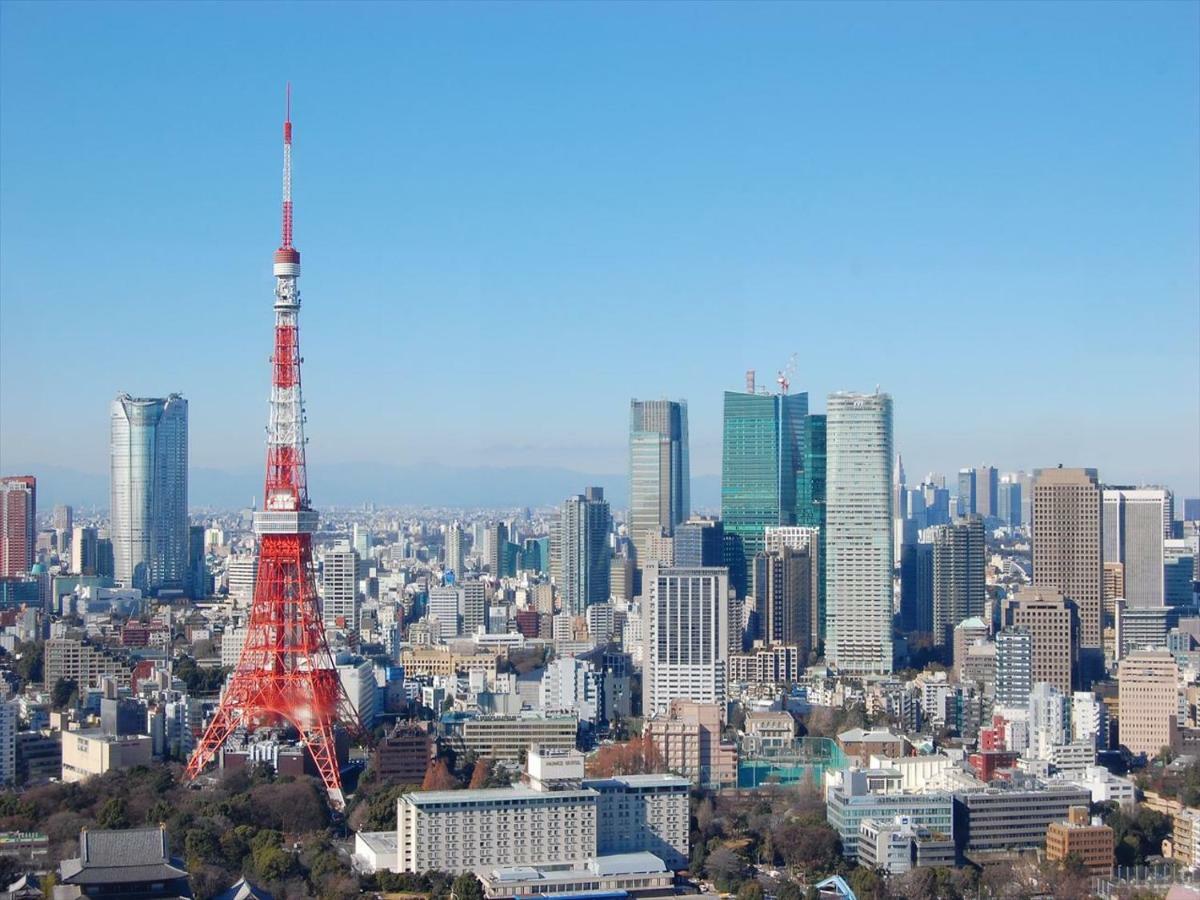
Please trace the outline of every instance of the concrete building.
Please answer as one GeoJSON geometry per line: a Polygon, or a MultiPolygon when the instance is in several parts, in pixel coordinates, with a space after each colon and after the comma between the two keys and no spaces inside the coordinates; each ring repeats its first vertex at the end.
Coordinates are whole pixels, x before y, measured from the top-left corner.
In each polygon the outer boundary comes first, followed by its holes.
{"type": "Polygon", "coordinates": [[[462,604],[463,598],[461,590],[455,585],[433,586],[428,589],[428,594],[426,618],[431,621],[437,620],[438,634],[441,640],[447,640],[462,634],[462,604]]]}
{"type": "Polygon", "coordinates": [[[112,652],[94,645],[84,640],[69,638],[50,638],[44,642],[44,682],[51,686],[61,679],[74,681],[81,691],[90,687],[98,687],[104,678],[111,678],[121,687],[130,687],[132,666],[126,659],[112,652]]]}
{"type": "Polygon", "coordinates": [[[358,553],[347,544],[342,544],[324,552],[321,569],[322,601],[322,616],[326,630],[338,630],[353,634],[358,632],[359,600],[357,573],[358,567],[358,553]]]}
{"type": "Polygon", "coordinates": [[[958,622],[953,629],[952,647],[953,670],[956,680],[963,681],[962,670],[967,657],[968,650],[979,641],[986,641],[990,634],[990,629],[987,623],[979,616],[972,616],[958,622]]]}
{"type": "Polygon", "coordinates": [[[533,867],[526,866],[498,867],[478,874],[488,900],[516,900],[540,895],[596,897],[660,897],[673,895],[675,875],[654,853],[637,853],[614,854],[592,858],[580,864],[533,867]]]}
{"type": "Polygon", "coordinates": [[[419,785],[423,782],[433,754],[433,737],[428,728],[418,724],[397,722],[393,729],[380,740],[375,749],[376,769],[381,779],[391,783],[419,785]]]}
{"type": "Polygon", "coordinates": [[[1090,875],[1101,877],[1111,876],[1114,862],[1114,831],[1108,826],[1103,824],[1098,817],[1094,819],[1089,818],[1087,805],[1070,807],[1066,821],[1050,823],[1046,838],[1046,859],[1053,862],[1063,862],[1070,856],[1079,859],[1090,875]]]}
{"type": "Polygon", "coordinates": [[[806,661],[814,643],[814,602],[819,590],[818,567],[808,549],[799,550],[788,547],[757,553],[753,562],[753,591],[758,618],[759,633],[757,637],[769,645],[782,644],[797,646],[806,661]]]}
{"type": "Polygon", "coordinates": [[[1072,692],[1076,674],[1079,642],[1078,614],[1075,605],[1054,590],[1025,588],[1016,592],[1001,608],[1002,625],[1007,628],[1024,629],[1031,635],[1031,674],[1033,683],[1046,682],[1067,695],[1072,692]]]}
{"type": "Polygon", "coordinates": [[[111,404],[111,460],[110,533],[113,544],[116,581],[152,594],[163,588],[183,590],[187,573],[188,557],[188,402],[177,393],[164,398],[135,398],[122,393],[111,404]]]}
{"type": "Polygon", "coordinates": [[[497,670],[497,658],[494,652],[479,652],[471,654],[454,653],[449,647],[421,647],[414,646],[404,648],[401,652],[399,662],[407,677],[422,676],[448,676],[458,673],[482,672],[489,683],[494,683],[497,670]]]}
{"type": "Polygon", "coordinates": [[[737,753],[735,745],[722,741],[722,707],[712,703],[699,703],[684,699],[671,700],[667,713],[657,715],[644,721],[643,734],[653,742],[668,770],[682,775],[697,785],[716,788],[735,785],[737,780],[737,753]]]}
{"type": "Polygon", "coordinates": [[[568,498],[562,507],[553,533],[552,554],[555,558],[556,581],[562,600],[562,608],[573,615],[584,615],[587,605],[609,600],[611,555],[609,545],[612,522],[609,506],[600,487],[588,487],[584,494],[568,498]]]}
{"type": "Polygon", "coordinates": [[[900,578],[901,586],[900,625],[902,632],[933,635],[933,580],[933,545],[926,543],[906,543],[901,547],[900,578]]]}
{"type": "Polygon", "coordinates": [[[465,543],[465,533],[460,523],[456,521],[446,527],[445,536],[445,546],[444,563],[447,570],[454,573],[456,578],[461,578],[465,573],[466,564],[465,543]]]}
{"type": "Polygon", "coordinates": [[[903,736],[893,733],[886,729],[873,729],[853,728],[838,734],[836,740],[847,759],[858,760],[864,767],[872,756],[880,756],[890,758],[898,758],[904,756],[907,748],[907,743],[903,736]]]}
{"type": "Polygon", "coordinates": [[[672,538],[676,527],[690,516],[690,470],[688,440],[687,405],[685,401],[641,401],[633,399],[630,405],[630,512],[628,525],[629,535],[637,551],[638,562],[644,562],[645,540],[649,537],[662,535],[672,538]]]}
{"type": "Polygon", "coordinates": [[[828,773],[826,789],[826,808],[827,822],[841,837],[843,857],[852,861],[858,861],[858,847],[863,822],[867,820],[891,821],[899,816],[907,818],[911,824],[926,827],[935,832],[953,837],[954,833],[953,803],[950,793],[932,792],[917,794],[872,791],[867,771],[852,768],[828,773]]]}
{"type": "Polygon", "coordinates": [[[985,551],[983,518],[979,515],[970,515],[950,525],[935,526],[932,530],[933,590],[933,635],[935,644],[943,645],[951,641],[954,628],[961,622],[969,618],[983,616],[985,596],[985,551]]]}
{"type": "Polygon", "coordinates": [[[889,875],[900,875],[920,866],[941,867],[954,867],[956,858],[956,846],[950,836],[913,823],[908,816],[896,816],[889,820],[866,819],[861,822],[857,849],[859,864],[870,869],[882,870],[889,875]]]}
{"type": "Polygon", "coordinates": [[[37,533],[36,518],[36,478],[31,475],[0,478],[0,578],[14,577],[28,573],[36,560],[35,550],[37,533]]]}
{"type": "Polygon", "coordinates": [[[664,713],[675,698],[687,698],[698,702],[715,704],[724,712],[726,664],[731,641],[727,570],[723,568],[680,569],[649,566],[643,576],[645,629],[643,708],[647,716],[664,713]]]}
{"type": "Polygon", "coordinates": [[[642,852],[652,853],[674,871],[688,866],[689,840],[689,795],[691,787],[688,779],[670,774],[617,775],[606,779],[583,779],[582,786],[597,792],[597,853],[601,855],[642,852]]]}
{"type": "Polygon", "coordinates": [[[745,653],[730,655],[728,661],[728,679],[729,683],[781,685],[786,682],[798,681],[808,660],[802,657],[799,648],[785,645],[776,645],[771,647],[757,646],[745,653]]]}
{"type": "Polygon", "coordinates": [[[1124,591],[1122,595],[1132,607],[1162,607],[1164,600],[1163,562],[1165,537],[1163,525],[1168,505],[1169,492],[1160,488],[1105,487],[1102,494],[1103,563],[1121,563],[1123,570],[1124,591]]]}
{"type": "Polygon", "coordinates": [[[1179,669],[1173,656],[1168,650],[1144,650],[1133,652],[1120,661],[1118,668],[1120,742],[1134,754],[1143,753],[1153,758],[1164,747],[1177,751],[1179,744],[1178,723],[1179,701],[1179,669]]]}
{"type": "Polygon", "coordinates": [[[574,716],[546,716],[530,714],[513,716],[484,716],[462,720],[459,732],[459,739],[464,750],[497,760],[518,760],[534,745],[552,749],[572,749],[575,745],[579,720],[574,716]]]}
{"type": "Polygon", "coordinates": [[[230,558],[227,564],[228,596],[238,605],[248,607],[253,601],[258,569],[258,557],[256,553],[248,555],[230,558]]]}
{"type": "Polygon", "coordinates": [[[1102,633],[1101,600],[1103,587],[1102,558],[1101,490],[1095,469],[1039,469],[1035,474],[1033,493],[1032,559],[1034,587],[1056,591],[1073,602],[1078,612],[1079,626],[1079,645],[1086,658],[1085,666],[1089,680],[1102,665],[1102,633]]]}
{"type": "Polygon", "coordinates": [[[954,793],[954,834],[961,853],[975,859],[975,855],[1044,847],[1049,824],[1065,819],[1071,806],[1086,805],[1090,802],[1090,791],[1068,784],[1043,784],[1032,782],[1024,786],[1019,783],[1010,786],[954,793]]]}
{"type": "Polygon", "coordinates": [[[18,705],[16,701],[0,702],[0,785],[11,786],[17,783],[17,759],[16,748],[20,714],[18,705]]]}
{"type": "Polygon", "coordinates": [[[892,468],[894,457],[891,396],[884,394],[834,393],[828,397],[827,428],[826,591],[827,598],[826,658],[844,673],[883,674],[892,672],[892,582],[893,548],[892,468]]]}
{"type": "Polygon", "coordinates": [[[1025,627],[1006,627],[996,634],[996,673],[995,704],[1000,707],[1014,709],[1026,707],[1033,684],[1032,664],[1033,644],[1032,633],[1025,627]]]}
{"type": "Polygon", "coordinates": [[[112,736],[96,731],[62,732],[62,768],[61,777],[64,782],[75,782],[111,771],[130,768],[141,765],[150,765],[152,760],[152,738],[147,735],[112,736]]]}

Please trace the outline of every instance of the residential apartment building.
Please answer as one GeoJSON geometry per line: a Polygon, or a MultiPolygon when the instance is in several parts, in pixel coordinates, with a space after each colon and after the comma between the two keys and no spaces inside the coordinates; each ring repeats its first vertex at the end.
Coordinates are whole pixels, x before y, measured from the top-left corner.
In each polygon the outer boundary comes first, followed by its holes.
{"type": "Polygon", "coordinates": [[[685,777],[695,784],[710,787],[728,787],[737,783],[737,752],[735,746],[722,740],[722,708],[712,703],[699,703],[684,699],[671,700],[668,712],[648,719],[643,724],[643,734],[654,743],[667,769],[685,777]]]}
{"type": "Polygon", "coordinates": [[[1144,753],[1151,758],[1165,747],[1177,751],[1179,744],[1178,722],[1179,702],[1179,669],[1174,657],[1168,650],[1142,650],[1131,653],[1120,661],[1118,671],[1120,743],[1134,753],[1144,753]]]}

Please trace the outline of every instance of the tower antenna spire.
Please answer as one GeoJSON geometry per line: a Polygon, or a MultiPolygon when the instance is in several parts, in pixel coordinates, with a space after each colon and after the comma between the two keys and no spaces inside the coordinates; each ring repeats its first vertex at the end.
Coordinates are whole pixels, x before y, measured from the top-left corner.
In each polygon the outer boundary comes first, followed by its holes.
{"type": "Polygon", "coordinates": [[[289,81],[286,91],[286,111],[283,129],[284,147],[281,242],[280,250],[291,250],[293,233],[293,210],[291,192],[291,165],[292,125],[290,117],[291,89],[289,81]]]}

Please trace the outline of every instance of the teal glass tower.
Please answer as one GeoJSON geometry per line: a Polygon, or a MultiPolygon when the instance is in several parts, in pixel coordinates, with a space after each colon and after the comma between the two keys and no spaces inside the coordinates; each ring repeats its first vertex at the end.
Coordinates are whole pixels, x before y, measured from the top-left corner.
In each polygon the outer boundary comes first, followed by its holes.
{"type": "Polygon", "coordinates": [[[755,554],[763,550],[766,526],[799,525],[824,526],[824,416],[809,416],[807,393],[783,394],[724,392],[724,412],[722,483],[722,518],[729,550],[725,559],[730,569],[730,583],[741,597],[747,592],[747,573],[755,554]]]}

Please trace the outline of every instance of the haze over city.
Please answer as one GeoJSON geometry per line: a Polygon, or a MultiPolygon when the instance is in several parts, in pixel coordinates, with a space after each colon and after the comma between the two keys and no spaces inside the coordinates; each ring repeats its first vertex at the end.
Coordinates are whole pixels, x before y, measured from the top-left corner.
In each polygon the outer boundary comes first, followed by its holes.
{"type": "Polygon", "coordinates": [[[1,40],[0,322],[6,335],[0,367],[0,458],[6,471],[43,466],[46,497],[106,492],[108,403],[116,393],[188,396],[196,502],[248,502],[260,475],[270,307],[258,301],[272,280],[260,248],[272,240],[278,163],[272,141],[287,79],[303,126],[297,141],[297,243],[306,253],[306,382],[316,502],[364,502],[373,479],[395,503],[420,492],[422,467],[533,467],[534,474],[479,476],[515,503],[547,467],[608,476],[625,472],[628,397],[687,398],[698,501],[717,505],[722,390],[739,390],[750,367],[768,384],[796,353],[794,384],[819,411],[829,390],[884,388],[896,398],[896,443],[912,473],[988,463],[1012,470],[1058,464],[1095,466],[1113,483],[1166,483],[1183,495],[1200,491],[1198,94],[1195,4],[929,5],[639,5],[353,5],[159,5],[132,19],[99,4],[4,4],[1,40]]]}

